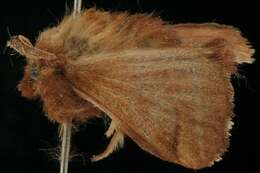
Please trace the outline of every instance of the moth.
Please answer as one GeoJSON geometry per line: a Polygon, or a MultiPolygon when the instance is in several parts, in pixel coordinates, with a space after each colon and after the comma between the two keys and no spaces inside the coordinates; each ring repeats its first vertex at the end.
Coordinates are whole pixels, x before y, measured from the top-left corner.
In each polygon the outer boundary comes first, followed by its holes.
{"type": "Polygon", "coordinates": [[[57,26],[49,28],[40,33],[34,46],[28,39],[21,35],[12,37],[7,45],[26,57],[27,63],[23,78],[18,86],[22,96],[31,99],[40,97],[43,103],[43,108],[50,120],[58,123],[71,122],[78,122],[83,123],[92,118],[108,115],[112,121],[105,135],[112,138],[105,151],[92,157],[93,161],[101,160],[109,155],[117,148],[123,145],[124,136],[128,136],[139,145],[142,149],[163,160],[181,165],[188,168],[198,169],[210,166],[222,156],[229,146],[229,130],[232,126],[233,104],[233,88],[230,82],[231,75],[237,74],[237,64],[254,62],[252,56],[253,52],[247,40],[241,36],[239,31],[233,27],[214,23],[194,24],[181,24],[171,25],[157,17],[141,14],[130,15],[126,12],[116,12],[112,13],[91,8],[92,9],[83,10],[78,18],[73,19],[71,15],[65,17],[57,26]]]}

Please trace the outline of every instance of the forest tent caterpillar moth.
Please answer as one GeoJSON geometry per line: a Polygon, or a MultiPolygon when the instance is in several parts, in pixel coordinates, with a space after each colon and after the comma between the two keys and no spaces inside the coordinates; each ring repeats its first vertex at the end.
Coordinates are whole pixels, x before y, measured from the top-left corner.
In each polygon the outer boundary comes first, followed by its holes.
{"type": "Polygon", "coordinates": [[[233,110],[233,88],[230,82],[230,76],[236,73],[238,63],[253,63],[252,55],[253,51],[248,45],[248,41],[240,35],[239,31],[229,26],[212,23],[200,24],[186,24],[170,25],[157,18],[142,14],[130,15],[126,13],[113,13],[97,10],[93,8],[81,12],[78,18],[73,19],[73,15],[66,16],[60,24],[55,27],[49,28],[40,34],[34,47],[24,36],[13,36],[7,45],[26,57],[27,61],[24,76],[18,87],[24,97],[31,98],[39,97],[43,100],[44,109],[50,120],[61,123],[72,122],[84,122],[91,118],[100,117],[104,113],[113,120],[106,134],[108,137],[112,136],[110,144],[104,152],[91,159],[95,161],[105,158],[116,148],[122,146],[124,134],[132,139],[144,150],[164,160],[182,165],[189,168],[198,169],[210,166],[223,155],[229,144],[229,132],[233,110]],[[31,78],[32,71],[38,77],[31,78]]]}

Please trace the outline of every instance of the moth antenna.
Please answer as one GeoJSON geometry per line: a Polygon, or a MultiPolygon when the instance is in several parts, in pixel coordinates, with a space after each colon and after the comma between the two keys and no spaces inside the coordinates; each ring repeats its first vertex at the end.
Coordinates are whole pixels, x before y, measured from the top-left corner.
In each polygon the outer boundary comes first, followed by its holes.
{"type": "Polygon", "coordinates": [[[12,36],[8,25],[6,28],[6,30],[9,38],[9,40],[12,36]]]}
{"type": "MultiPolygon", "coordinates": [[[[70,152],[71,134],[72,125],[73,124],[65,122],[67,123],[62,123],[61,127],[62,127],[60,136],[61,138],[62,144],[61,148],[60,165],[60,173],[67,173],[68,171],[68,166],[70,155],[69,157],[70,152]]],[[[81,0],[74,0],[73,19],[74,17],[74,19],[80,15],[81,8],[82,2],[81,0]]]]}
{"type": "MultiPolygon", "coordinates": [[[[12,38],[11,37],[11,35],[10,30],[8,25],[6,28],[6,30],[8,35],[8,39],[12,38]]],[[[4,53],[2,54],[5,54],[7,50],[7,46],[4,47],[2,52],[4,53]]],[[[10,59],[11,65],[12,66],[13,66],[12,59],[10,59]]]]}
{"type": "Polygon", "coordinates": [[[57,58],[55,54],[50,53],[46,51],[35,48],[27,38],[21,35],[17,35],[19,36],[13,36],[7,43],[7,47],[13,48],[15,50],[22,55],[25,56],[30,59],[36,59],[34,60],[40,59],[53,60],[57,58]]]}

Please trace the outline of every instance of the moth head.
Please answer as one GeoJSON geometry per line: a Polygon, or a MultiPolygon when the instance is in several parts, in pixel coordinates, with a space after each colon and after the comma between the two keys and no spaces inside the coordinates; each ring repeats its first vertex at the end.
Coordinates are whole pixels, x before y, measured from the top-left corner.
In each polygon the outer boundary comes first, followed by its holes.
{"type": "Polygon", "coordinates": [[[36,85],[37,81],[40,76],[41,69],[42,70],[48,68],[55,68],[58,64],[58,59],[56,55],[52,53],[39,49],[33,46],[30,41],[26,37],[19,35],[17,36],[13,36],[7,43],[7,47],[9,47],[13,49],[25,57],[26,59],[27,64],[25,68],[24,75],[18,87],[24,97],[31,99],[37,96],[37,90],[36,85]]]}

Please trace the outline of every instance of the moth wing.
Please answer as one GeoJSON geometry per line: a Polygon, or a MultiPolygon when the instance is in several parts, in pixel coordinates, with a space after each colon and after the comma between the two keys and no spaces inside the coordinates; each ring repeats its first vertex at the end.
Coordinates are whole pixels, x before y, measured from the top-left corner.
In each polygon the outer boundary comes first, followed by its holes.
{"type": "Polygon", "coordinates": [[[180,164],[186,167],[195,168],[202,168],[210,165],[221,156],[228,146],[228,132],[231,123],[233,88],[226,73],[224,73],[223,65],[217,61],[207,58],[212,52],[205,49],[196,49],[174,48],[176,49],[154,50],[131,50],[114,53],[110,53],[88,57],[82,57],[71,64],[68,76],[75,88],[75,90],[79,95],[99,108],[107,114],[116,124],[121,131],[135,141],[144,150],[164,160],[180,164]]]}
{"type": "MultiPolygon", "coordinates": [[[[223,54],[227,51],[229,51],[229,54],[232,54],[233,60],[232,62],[243,63],[251,63],[255,60],[251,57],[254,51],[249,44],[248,40],[246,38],[242,37],[240,31],[233,27],[232,26],[222,25],[215,23],[206,23],[202,24],[181,24],[173,25],[173,29],[178,36],[179,41],[183,46],[188,47],[202,47],[207,48],[214,47],[221,48],[226,47],[222,52],[217,52],[223,54]]],[[[226,58],[222,61],[229,60],[231,59],[226,58]]]]}

